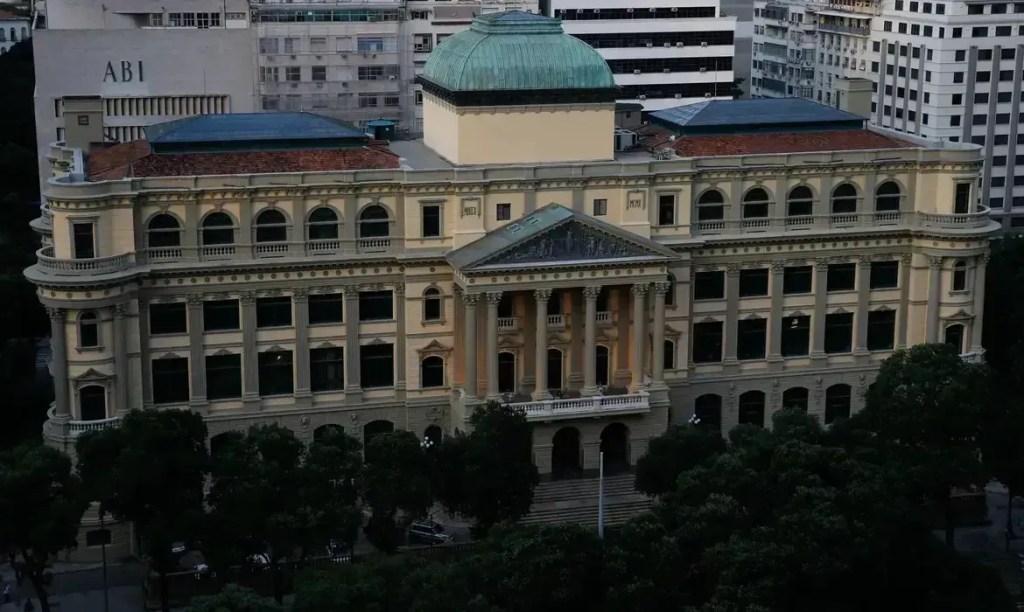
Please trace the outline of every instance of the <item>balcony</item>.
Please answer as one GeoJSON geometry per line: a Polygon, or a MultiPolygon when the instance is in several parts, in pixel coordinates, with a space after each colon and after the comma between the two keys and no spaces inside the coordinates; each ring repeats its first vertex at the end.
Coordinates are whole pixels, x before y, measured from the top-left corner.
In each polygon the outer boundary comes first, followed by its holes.
{"type": "Polygon", "coordinates": [[[597,396],[573,399],[557,399],[523,402],[509,404],[510,407],[521,408],[525,411],[527,420],[532,421],[548,421],[588,417],[593,417],[645,413],[650,409],[649,393],[641,391],[640,393],[623,395],[597,396]]]}
{"type": "Polygon", "coordinates": [[[596,313],[596,321],[599,326],[611,326],[613,323],[613,319],[612,312],[608,311],[600,311],[596,313]]]}
{"type": "Polygon", "coordinates": [[[561,330],[565,330],[565,316],[561,314],[553,314],[547,316],[547,325],[548,329],[561,330]]]}
{"type": "Polygon", "coordinates": [[[836,24],[818,23],[818,31],[866,37],[870,36],[870,28],[866,27],[849,26],[836,24]]]}
{"type": "Polygon", "coordinates": [[[134,265],[134,258],[132,253],[104,257],[85,259],[64,259],[53,257],[53,246],[46,246],[37,251],[37,261],[39,269],[48,274],[64,276],[83,276],[109,274],[125,270],[134,265]]]}
{"type": "Polygon", "coordinates": [[[43,234],[52,234],[53,220],[52,212],[47,205],[43,204],[40,208],[40,216],[30,222],[30,226],[38,233],[43,234]]]}
{"type": "MultiPolygon", "coordinates": [[[[107,419],[87,421],[66,421],[66,435],[69,437],[76,437],[86,432],[93,431],[97,431],[118,426],[120,419],[119,415],[107,419]]],[[[49,425],[53,426],[57,423],[55,414],[56,406],[52,403],[47,413],[49,420],[49,425]]]]}
{"type": "Polygon", "coordinates": [[[518,318],[514,316],[512,317],[498,317],[498,327],[499,331],[507,332],[514,331],[518,329],[518,318]]]}
{"type": "Polygon", "coordinates": [[[988,207],[978,206],[977,212],[962,214],[946,214],[900,211],[889,211],[777,217],[696,221],[694,233],[698,235],[740,234],[776,232],[804,232],[819,229],[823,231],[830,229],[860,229],[893,227],[941,229],[946,230],[972,230],[986,228],[990,222],[988,207]]]}

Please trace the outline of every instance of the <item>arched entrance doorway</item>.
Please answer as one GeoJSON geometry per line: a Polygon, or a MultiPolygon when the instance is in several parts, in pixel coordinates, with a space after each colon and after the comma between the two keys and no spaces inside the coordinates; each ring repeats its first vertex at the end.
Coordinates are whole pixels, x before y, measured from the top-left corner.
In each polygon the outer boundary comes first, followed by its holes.
{"type": "Polygon", "coordinates": [[[609,348],[599,344],[596,348],[596,381],[599,386],[608,386],[610,378],[609,374],[610,358],[609,348]]]}
{"type": "Polygon", "coordinates": [[[443,432],[440,426],[432,424],[425,428],[423,439],[429,448],[435,448],[442,443],[443,436],[443,432]]]}
{"type": "Polygon", "coordinates": [[[500,393],[514,393],[516,389],[516,357],[513,353],[507,352],[501,352],[498,356],[498,387],[500,393]]]}
{"type": "Polygon", "coordinates": [[[621,423],[612,423],[602,430],[600,441],[600,450],[603,454],[605,474],[613,474],[628,471],[630,466],[629,459],[629,428],[621,423]]]}
{"type": "Polygon", "coordinates": [[[578,477],[582,474],[580,435],[578,429],[571,427],[564,427],[556,432],[553,438],[551,462],[552,470],[551,476],[553,480],[578,477]]]}
{"type": "Polygon", "coordinates": [[[394,425],[390,421],[382,420],[377,420],[366,424],[363,428],[363,442],[366,461],[372,461],[372,452],[368,449],[373,438],[382,434],[394,432],[394,425]]]}
{"type": "Polygon", "coordinates": [[[563,387],[563,354],[561,350],[554,348],[549,348],[547,354],[547,366],[548,390],[561,390],[563,387]]]}
{"type": "Polygon", "coordinates": [[[341,425],[335,424],[325,424],[316,428],[313,433],[313,438],[314,442],[322,441],[327,438],[334,435],[340,435],[344,434],[344,429],[341,425]]]}

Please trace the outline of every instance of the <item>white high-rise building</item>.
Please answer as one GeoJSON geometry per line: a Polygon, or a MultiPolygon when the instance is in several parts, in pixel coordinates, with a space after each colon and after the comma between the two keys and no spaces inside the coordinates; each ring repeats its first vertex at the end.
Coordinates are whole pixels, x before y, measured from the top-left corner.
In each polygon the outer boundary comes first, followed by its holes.
{"type": "Polygon", "coordinates": [[[981,198],[1007,226],[1024,226],[1024,155],[1017,155],[1017,148],[1024,143],[1021,107],[1022,81],[1024,77],[1024,2],[940,1],[915,0],[823,2],[790,0],[755,3],[754,40],[751,95],[757,97],[804,97],[864,114],[877,125],[928,138],[982,144],[987,162],[981,180],[981,198]],[[847,108],[845,97],[849,92],[867,88],[873,90],[871,108],[847,108]]]}
{"type": "Polygon", "coordinates": [[[563,20],[564,30],[596,48],[609,63],[619,87],[622,102],[641,102],[646,110],[656,110],[699,101],[706,98],[721,99],[731,98],[733,92],[736,16],[723,16],[719,0],[604,0],[596,3],[592,0],[552,0],[546,8],[549,15],[563,20]]]}

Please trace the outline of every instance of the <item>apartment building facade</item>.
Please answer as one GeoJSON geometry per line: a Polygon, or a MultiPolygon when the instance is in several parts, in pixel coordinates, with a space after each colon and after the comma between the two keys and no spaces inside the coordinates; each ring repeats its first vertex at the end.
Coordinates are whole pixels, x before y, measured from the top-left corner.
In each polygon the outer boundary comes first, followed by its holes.
{"type": "Polygon", "coordinates": [[[0,10],[0,54],[4,54],[12,47],[19,42],[29,40],[31,37],[30,19],[4,10],[0,10]]]}
{"type": "Polygon", "coordinates": [[[755,3],[755,53],[753,67],[754,95],[767,97],[800,96],[837,106],[847,89],[872,87],[873,99],[868,115],[875,124],[903,132],[951,142],[970,142],[981,145],[987,162],[981,178],[981,198],[1008,227],[1024,226],[1024,157],[1016,155],[1024,137],[1021,131],[1021,84],[1024,77],[1024,2],[930,2],[898,0],[886,3],[864,2],[843,3],[775,2],[755,3]]]}

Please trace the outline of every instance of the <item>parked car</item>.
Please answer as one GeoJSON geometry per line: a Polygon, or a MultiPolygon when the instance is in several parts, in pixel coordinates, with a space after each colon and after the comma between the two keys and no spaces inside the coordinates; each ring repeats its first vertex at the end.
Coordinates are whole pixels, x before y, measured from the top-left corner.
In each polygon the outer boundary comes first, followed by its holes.
{"type": "Polygon", "coordinates": [[[435,544],[451,542],[453,539],[451,535],[445,532],[444,526],[437,522],[432,520],[427,519],[415,521],[408,527],[407,534],[410,541],[417,541],[435,544]]]}

